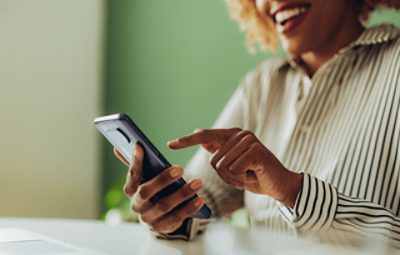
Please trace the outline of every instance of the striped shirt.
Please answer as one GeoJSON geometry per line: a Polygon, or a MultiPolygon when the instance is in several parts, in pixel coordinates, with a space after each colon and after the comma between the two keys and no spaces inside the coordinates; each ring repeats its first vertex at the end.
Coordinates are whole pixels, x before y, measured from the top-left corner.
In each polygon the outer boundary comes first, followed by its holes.
{"type": "MultiPolygon", "coordinates": [[[[374,234],[388,239],[400,246],[400,101],[400,28],[385,24],[366,29],[359,38],[340,51],[317,71],[311,80],[302,68],[289,58],[276,58],[262,63],[247,75],[226,106],[214,126],[220,128],[238,127],[252,131],[282,162],[289,170],[304,173],[303,183],[294,207],[290,208],[281,204],[269,197],[235,189],[221,180],[209,164],[209,153],[201,149],[194,155],[187,168],[187,177],[200,177],[204,184],[200,194],[217,217],[225,216],[244,206],[248,209],[251,223],[284,232],[309,233],[343,230],[349,232],[374,234]]],[[[189,240],[206,227],[204,220],[195,219],[185,226],[189,240]]],[[[175,235],[163,236],[172,239],[175,235]]]]}

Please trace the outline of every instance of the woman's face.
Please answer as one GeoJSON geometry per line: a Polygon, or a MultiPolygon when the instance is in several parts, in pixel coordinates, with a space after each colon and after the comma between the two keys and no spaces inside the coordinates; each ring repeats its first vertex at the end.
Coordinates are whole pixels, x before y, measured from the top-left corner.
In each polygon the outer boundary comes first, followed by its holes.
{"type": "Polygon", "coordinates": [[[259,12],[267,18],[272,18],[273,21],[283,47],[289,53],[293,55],[299,55],[311,51],[316,51],[323,45],[335,39],[335,36],[343,24],[343,21],[348,17],[349,13],[354,11],[350,0],[256,0],[256,5],[259,12]]]}

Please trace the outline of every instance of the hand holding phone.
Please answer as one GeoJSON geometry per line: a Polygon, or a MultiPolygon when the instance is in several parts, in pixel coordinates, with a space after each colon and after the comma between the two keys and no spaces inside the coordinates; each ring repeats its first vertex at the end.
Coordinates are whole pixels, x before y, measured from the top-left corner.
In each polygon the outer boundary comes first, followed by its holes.
{"type": "MultiPolygon", "coordinates": [[[[140,215],[142,221],[147,224],[153,229],[162,233],[169,233],[173,232],[180,227],[185,219],[193,216],[204,204],[204,200],[196,196],[196,192],[200,190],[202,184],[200,179],[194,179],[190,181],[173,193],[157,201],[151,202],[151,198],[164,189],[181,178],[183,174],[183,169],[178,166],[172,166],[166,169],[150,180],[141,185],[141,179],[142,171],[145,171],[142,166],[144,151],[138,143],[135,147],[134,163],[129,166],[129,171],[124,188],[125,193],[131,200],[131,208],[140,215]],[[195,196],[195,199],[190,199],[195,196]],[[185,204],[182,206],[178,205],[185,204]]],[[[125,163],[126,159],[115,149],[117,157],[125,163]]]]}
{"type": "Polygon", "coordinates": [[[195,194],[200,190],[202,184],[200,179],[193,179],[187,183],[182,179],[183,169],[178,166],[171,166],[161,154],[126,114],[119,114],[97,118],[94,122],[99,131],[114,145],[116,155],[129,167],[126,183],[124,189],[125,194],[131,199],[132,209],[140,215],[142,221],[146,223],[155,230],[162,233],[170,233],[180,227],[185,219],[189,217],[210,218],[211,212],[202,199],[195,194]]]}

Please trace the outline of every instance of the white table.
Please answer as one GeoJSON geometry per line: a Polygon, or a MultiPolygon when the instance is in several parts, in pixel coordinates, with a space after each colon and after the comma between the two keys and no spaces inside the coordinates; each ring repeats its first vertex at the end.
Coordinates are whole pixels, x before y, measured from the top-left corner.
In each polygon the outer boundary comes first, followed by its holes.
{"type": "MultiPolygon", "coordinates": [[[[241,255],[276,254],[299,254],[366,254],[366,248],[346,249],[324,245],[308,240],[304,240],[296,237],[274,233],[263,229],[244,230],[235,228],[226,223],[215,223],[201,236],[192,242],[155,240],[141,224],[128,223],[112,226],[100,221],[78,220],[44,219],[6,218],[0,218],[0,228],[20,228],[64,241],[68,243],[108,254],[117,255],[127,254],[145,255],[206,254],[241,255]]],[[[367,249],[372,255],[377,252],[367,249]]]]}

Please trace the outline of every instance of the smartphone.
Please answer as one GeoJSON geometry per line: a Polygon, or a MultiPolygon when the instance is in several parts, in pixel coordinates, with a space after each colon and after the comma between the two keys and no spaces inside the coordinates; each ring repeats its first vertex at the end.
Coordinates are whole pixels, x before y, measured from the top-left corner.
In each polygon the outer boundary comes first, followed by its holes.
{"type": "MultiPolygon", "coordinates": [[[[96,118],[94,121],[95,126],[118,151],[130,162],[132,161],[132,157],[134,146],[138,142],[143,148],[145,153],[144,153],[142,177],[142,181],[145,182],[156,176],[162,171],[170,167],[171,165],[131,119],[128,115],[122,113],[110,115],[96,118]]],[[[153,197],[152,200],[154,202],[176,191],[186,183],[182,177],[180,179],[168,186],[153,197]]],[[[196,218],[211,218],[211,210],[205,205],[197,212],[192,216],[196,218]]],[[[181,205],[181,206],[196,198],[197,195],[181,205]]]]}

